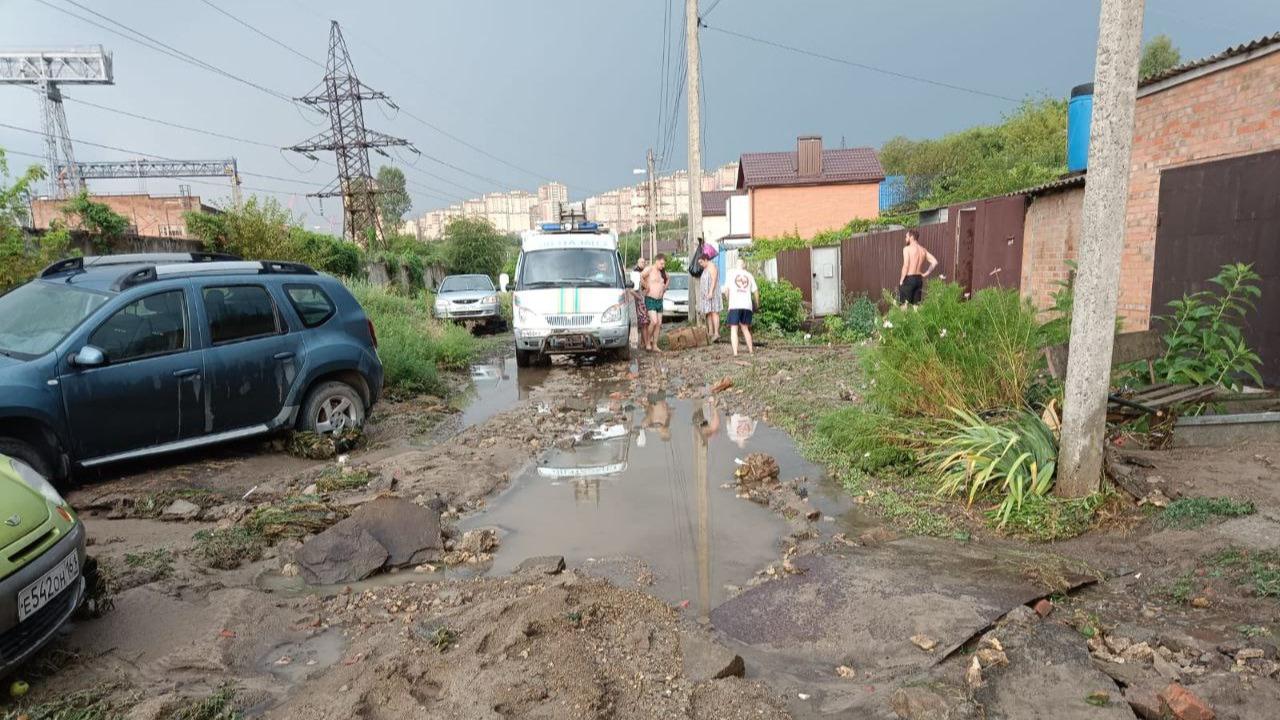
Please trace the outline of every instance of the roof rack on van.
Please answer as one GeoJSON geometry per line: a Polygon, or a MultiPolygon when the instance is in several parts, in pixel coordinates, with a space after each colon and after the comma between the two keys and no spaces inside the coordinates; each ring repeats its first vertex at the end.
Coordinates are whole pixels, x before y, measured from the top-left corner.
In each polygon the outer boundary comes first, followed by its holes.
{"type": "Polygon", "coordinates": [[[145,267],[129,272],[117,280],[112,287],[118,291],[145,283],[167,278],[206,274],[291,274],[314,275],[319,274],[313,268],[301,263],[282,261],[244,261],[238,260],[212,260],[195,263],[156,265],[145,267]]]}
{"type": "Polygon", "coordinates": [[[79,273],[89,268],[131,264],[196,263],[224,261],[240,261],[240,257],[232,254],[212,252],[191,252],[187,253],[140,253],[66,258],[56,261],[41,271],[40,277],[45,278],[69,272],[79,273]]]}

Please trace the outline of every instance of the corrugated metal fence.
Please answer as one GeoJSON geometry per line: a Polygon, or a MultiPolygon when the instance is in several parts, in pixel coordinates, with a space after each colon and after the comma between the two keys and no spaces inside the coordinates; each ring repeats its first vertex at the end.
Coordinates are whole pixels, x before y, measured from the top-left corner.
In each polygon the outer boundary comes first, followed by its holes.
{"type": "MultiPolygon", "coordinates": [[[[946,221],[917,227],[921,244],[938,259],[935,275],[964,285],[971,290],[997,286],[1018,288],[1020,283],[1025,201],[1023,196],[989,199],[949,206],[946,221]]],[[[885,290],[897,293],[906,229],[857,234],[841,242],[841,297],[863,294],[878,300],[885,290]]],[[[812,275],[809,249],[781,251],[777,257],[778,277],[800,288],[807,303],[812,301],[812,275]]]]}

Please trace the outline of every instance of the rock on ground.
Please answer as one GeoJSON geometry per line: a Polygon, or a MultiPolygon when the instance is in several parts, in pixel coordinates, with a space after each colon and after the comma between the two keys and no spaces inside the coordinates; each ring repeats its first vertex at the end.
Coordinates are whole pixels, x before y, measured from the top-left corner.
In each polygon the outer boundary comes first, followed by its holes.
{"type": "Polygon", "coordinates": [[[512,572],[516,575],[526,573],[541,575],[557,575],[565,570],[566,564],[563,556],[540,556],[529,558],[521,562],[512,572]]]}
{"type": "Polygon", "coordinates": [[[329,585],[359,581],[371,575],[383,567],[389,556],[387,549],[382,545],[361,525],[348,518],[336,524],[318,535],[307,540],[294,556],[306,583],[314,585],[329,585]]]}
{"type": "Polygon", "coordinates": [[[401,498],[385,497],[375,499],[361,506],[350,516],[350,520],[365,529],[388,553],[387,565],[391,567],[404,567],[417,565],[437,559],[443,548],[439,513],[401,498]]]}
{"type": "Polygon", "coordinates": [[[166,520],[189,521],[196,519],[199,515],[201,511],[201,507],[193,503],[183,499],[176,499],[163,510],[161,514],[161,518],[166,520]]]}

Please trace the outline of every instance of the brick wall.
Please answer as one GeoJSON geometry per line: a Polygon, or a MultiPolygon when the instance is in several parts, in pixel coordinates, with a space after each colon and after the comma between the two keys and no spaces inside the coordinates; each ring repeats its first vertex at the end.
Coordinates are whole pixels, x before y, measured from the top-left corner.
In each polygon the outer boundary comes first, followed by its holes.
{"type": "Polygon", "coordinates": [[[791,233],[807,238],[821,231],[840,228],[855,218],[875,218],[879,216],[879,185],[869,183],[853,184],[754,188],[750,191],[752,214],[752,236],[757,237],[773,237],[791,233]]]}
{"type": "Polygon", "coordinates": [[[1084,188],[1078,187],[1033,198],[1027,208],[1024,229],[1024,252],[1021,277],[1022,292],[1033,301],[1038,308],[1048,308],[1052,303],[1050,295],[1068,276],[1067,261],[1075,259],[1081,228],[1084,188]]]}
{"type": "MultiPolygon", "coordinates": [[[[1274,52],[1137,98],[1135,113],[1135,131],[1119,294],[1118,312],[1127,331],[1147,330],[1150,321],[1160,176],[1161,170],[1280,148],[1280,52],[1274,52]]],[[[1055,282],[1066,278],[1066,261],[1075,258],[1083,204],[1083,188],[1039,197],[1028,208],[1022,277],[1022,291],[1041,307],[1047,305],[1055,282]]],[[[1206,277],[1216,269],[1206,267],[1206,277]]]]}
{"type": "MultiPolygon", "coordinates": [[[[1135,128],[1119,308],[1127,330],[1145,330],[1149,324],[1158,206],[1160,171],[1167,168],[1276,149],[1280,149],[1280,51],[1272,53],[1139,98],[1135,115],[1135,128]]],[[[1207,277],[1215,269],[1206,269],[1207,277]]]]}
{"type": "MultiPolygon", "coordinates": [[[[155,197],[143,194],[122,195],[91,195],[92,200],[103,203],[128,220],[131,233],[142,236],[167,237],[188,237],[182,213],[189,211],[200,211],[204,208],[198,196],[165,196],[155,197]]],[[[68,224],[68,217],[61,212],[66,201],[57,199],[42,198],[32,201],[33,228],[48,229],[52,220],[68,224]]]]}

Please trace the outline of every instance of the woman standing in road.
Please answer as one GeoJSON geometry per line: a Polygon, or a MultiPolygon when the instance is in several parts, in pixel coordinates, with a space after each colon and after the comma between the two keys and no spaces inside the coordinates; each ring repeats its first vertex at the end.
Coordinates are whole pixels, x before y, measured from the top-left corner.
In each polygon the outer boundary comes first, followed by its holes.
{"type": "Polygon", "coordinates": [[[721,289],[719,283],[718,268],[713,260],[709,259],[705,254],[700,254],[698,261],[703,270],[700,277],[699,296],[699,309],[705,316],[707,333],[711,343],[717,342],[719,337],[720,317],[722,307],[721,289]]]}

